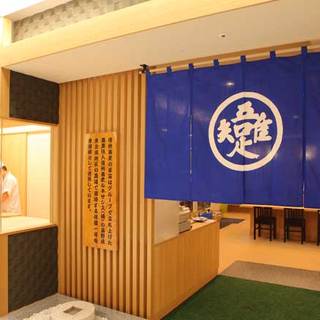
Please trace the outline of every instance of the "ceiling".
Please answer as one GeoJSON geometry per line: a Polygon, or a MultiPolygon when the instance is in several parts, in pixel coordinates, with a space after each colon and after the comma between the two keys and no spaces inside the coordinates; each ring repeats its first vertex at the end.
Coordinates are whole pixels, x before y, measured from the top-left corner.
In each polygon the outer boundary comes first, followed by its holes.
{"type": "Polygon", "coordinates": [[[1,4],[0,12],[0,16],[5,16],[11,20],[14,21],[20,20],[26,17],[29,17],[35,14],[57,6],[65,3],[71,1],[69,0],[14,0],[16,1],[3,0],[1,4]]]}
{"type": "Polygon", "coordinates": [[[155,65],[206,56],[278,45],[295,42],[320,39],[319,23],[320,19],[320,0],[279,0],[277,1],[196,19],[146,31],[58,53],[17,64],[8,67],[13,70],[60,83],[99,75],[119,72],[138,68],[140,64],[155,65]],[[224,38],[219,37],[223,32],[227,36],[224,38]]]}

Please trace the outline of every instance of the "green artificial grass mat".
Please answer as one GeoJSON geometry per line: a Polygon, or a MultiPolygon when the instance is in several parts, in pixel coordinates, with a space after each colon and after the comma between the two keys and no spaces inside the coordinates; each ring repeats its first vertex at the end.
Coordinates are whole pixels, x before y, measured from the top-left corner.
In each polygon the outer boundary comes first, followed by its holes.
{"type": "Polygon", "coordinates": [[[167,320],[258,320],[320,320],[320,292],[254,281],[246,280],[224,276],[218,276],[212,281],[172,312],[164,318],[167,320]]]}

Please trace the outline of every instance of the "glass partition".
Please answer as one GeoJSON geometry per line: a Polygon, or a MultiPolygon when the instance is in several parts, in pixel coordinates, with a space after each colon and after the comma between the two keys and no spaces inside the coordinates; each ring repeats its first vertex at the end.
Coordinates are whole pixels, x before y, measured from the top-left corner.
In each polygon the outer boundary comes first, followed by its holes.
{"type": "Polygon", "coordinates": [[[0,212],[0,232],[10,232],[42,226],[50,224],[51,208],[51,130],[50,126],[41,125],[15,120],[1,119],[0,152],[1,193],[0,212]]]}

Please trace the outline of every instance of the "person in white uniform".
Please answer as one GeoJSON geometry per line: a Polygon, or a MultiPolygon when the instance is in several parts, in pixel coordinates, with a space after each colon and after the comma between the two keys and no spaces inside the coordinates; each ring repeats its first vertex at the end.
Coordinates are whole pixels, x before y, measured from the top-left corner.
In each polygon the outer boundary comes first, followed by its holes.
{"type": "Polygon", "coordinates": [[[19,214],[21,210],[20,207],[20,201],[19,188],[17,179],[12,173],[7,170],[7,167],[3,164],[1,164],[2,190],[1,207],[1,211],[7,213],[17,213],[19,214]]]}

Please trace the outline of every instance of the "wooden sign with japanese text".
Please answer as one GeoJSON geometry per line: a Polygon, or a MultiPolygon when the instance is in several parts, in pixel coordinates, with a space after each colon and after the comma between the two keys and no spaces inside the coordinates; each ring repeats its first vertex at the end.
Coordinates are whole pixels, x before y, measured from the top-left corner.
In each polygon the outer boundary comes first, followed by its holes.
{"type": "Polygon", "coordinates": [[[85,156],[84,195],[84,243],[86,246],[103,249],[114,250],[118,249],[117,188],[116,166],[117,158],[117,148],[116,133],[112,132],[100,133],[87,134],[85,137],[85,156]]]}

